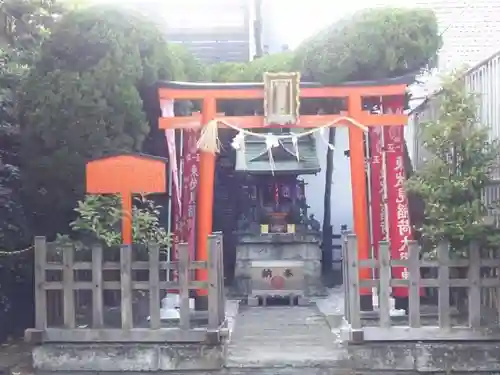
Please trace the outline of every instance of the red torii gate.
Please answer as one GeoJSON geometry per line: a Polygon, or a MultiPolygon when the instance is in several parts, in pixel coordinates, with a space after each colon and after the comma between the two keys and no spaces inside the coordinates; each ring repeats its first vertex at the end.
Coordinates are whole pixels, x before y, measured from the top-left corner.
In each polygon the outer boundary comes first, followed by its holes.
{"type": "MultiPolygon", "coordinates": [[[[360,259],[367,259],[370,255],[370,238],[369,213],[367,199],[368,194],[365,167],[365,148],[364,129],[353,124],[359,123],[366,127],[391,126],[407,125],[407,115],[400,113],[391,113],[373,114],[363,108],[363,99],[369,97],[404,97],[409,81],[408,77],[403,77],[384,84],[373,82],[360,82],[337,86],[324,86],[314,83],[304,83],[297,81],[297,93],[301,98],[341,98],[347,100],[347,111],[340,114],[304,115],[297,115],[293,124],[287,123],[287,127],[296,126],[302,128],[315,128],[331,124],[331,126],[347,125],[349,129],[349,141],[353,208],[354,214],[354,231],[357,236],[360,259]]],[[[229,122],[240,128],[251,129],[280,127],[284,125],[269,124],[265,116],[217,116],[217,100],[227,100],[264,99],[265,105],[267,96],[264,83],[206,83],[160,82],[158,86],[158,95],[161,103],[176,100],[202,100],[202,114],[177,117],[159,117],[159,125],[160,129],[200,129],[217,119],[220,127],[229,122]]],[[[214,191],[215,153],[200,149],[200,158],[197,209],[197,235],[196,260],[207,260],[207,237],[212,233],[212,216],[214,191]]],[[[364,279],[370,278],[370,270],[362,269],[359,276],[364,279]]],[[[197,277],[200,280],[206,280],[206,273],[200,272],[197,277]]],[[[371,290],[362,290],[362,295],[371,295],[371,290]]]]}

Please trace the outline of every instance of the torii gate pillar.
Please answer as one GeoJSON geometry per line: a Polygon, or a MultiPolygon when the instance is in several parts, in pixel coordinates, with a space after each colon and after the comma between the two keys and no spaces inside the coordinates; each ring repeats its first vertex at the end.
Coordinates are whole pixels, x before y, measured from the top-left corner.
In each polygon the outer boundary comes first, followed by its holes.
{"type": "MultiPolygon", "coordinates": [[[[198,196],[197,207],[197,223],[196,227],[197,237],[197,242],[196,260],[208,260],[208,236],[212,233],[213,221],[214,182],[216,155],[212,153],[200,151],[198,196]]],[[[215,119],[216,113],[216,99],[210,96],[203,99],[201,118],[201,124],[206,124],[215,119]]],[[[197,270],[197,280],[207,280],[207,269],[202,270],[197,270]]],[[[200,290],[198,295],[207,295],[207,290],[200,290]]]]}

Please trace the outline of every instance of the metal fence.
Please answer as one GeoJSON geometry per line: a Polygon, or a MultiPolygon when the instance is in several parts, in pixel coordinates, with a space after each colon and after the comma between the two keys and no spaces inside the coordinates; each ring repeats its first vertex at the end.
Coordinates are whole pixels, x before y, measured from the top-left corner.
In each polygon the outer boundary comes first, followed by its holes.
{"type": "Polygon", "coordinates": [[[500,328],[498,324],[500,280],[498,274],[500,259],[492,256],[491,251],[487,251],[471,244],[466,258],[451,256],[449,246],[444,242],[437,247],[435,259],[423,259],[418,244],[412,240],[409,245],[408,259],[391,259],[390,248],[388,242],[380,242],[379,259],[358,260],[357,240],[355,235],[348,235],[344,241],[346,305],[346,318],[349,324],[350,342],[381,341],[430,341],[453,340],[500,340],[500,328]],[[360,311],[360,288],[376,288],[378,292],[378,306],[371,312],[360,311]],[[394,286],[408,288],[408,309],[402,313],[391,307],[391,290],[394,286]],[[378,279],[360,280],[359,275],[360,268],[378,268],[378,279]],[[392,267],[404,267],[406,279],[396,279],[392,277],[392,267]],[[428,288],[437,292],[437,304],[427,301],[428,288]],[[457,289],[467,293],[465,301],[452,298],[457,289]],[[433,269],[437,269],[437,273],[424,274],[423,270],[433,269]],[[467,272],[457,272],[458,268],[467,272]]]}
{"type": "Polygon", "coordinates": [[[97,246],[87,249],[76,249],[71,245],[63,248],[46,242],[44,237],[35,237],[35,295],[36,305],[35,328],[26,331],[26,340],[37,343],[50,342],[207,342],[218,342],[225,333],[225,303],[223,279],[222,234],[217,233],[209,237],[209,261],[190,261],[187,244],[179,244],[179,261],[169,261],[156,244],[145,247],[124,245],[113,255],[113,251],[97,246]],[[190,304],[190,293],[194,290],[206,290],[208,295],[208,311],[195,311],[190,304]],[[162,299],[167,293],[177,297],[178,305],[167,311],[166,307],[160,305],[162,299]],[[206,272],[208,281],[195,281],[193,275],[197,272],[206,272]],[[176,272],[176,280],[171,282],[167,274],[176,272]]]}

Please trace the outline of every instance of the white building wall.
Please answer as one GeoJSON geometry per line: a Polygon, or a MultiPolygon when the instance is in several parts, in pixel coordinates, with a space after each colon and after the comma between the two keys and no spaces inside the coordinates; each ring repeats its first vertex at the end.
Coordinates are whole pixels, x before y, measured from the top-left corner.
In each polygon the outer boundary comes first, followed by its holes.
{"type": "Polygon", "coordinates": [[[447,71],[467,65],[472,66],[487,58],[499,49],[498,41],[500,37],[500,0],[413,0],[415,6],[429,8],[435,11],[437,17],[440,31],[443,36],[443,47],[439,54],[439,71],[447,71]]]}
{"type": "MultiPolygon", "coordinates": [[[[346,224],[350,230],[353,228],[353,215],[350,164],[349,158],[344,155],[344,151],[349,150],[348,127],[338,127],[336,133],[335,148],[333,157],[334,173],[333,171],[331,202],[331,222],[333,226],[334,233],[339,233],[341,225],[346,224]]],[[[307,202],[310,207],[309,212],[314,214],[317,220],[323,223],[324,207],[325,179],[326,179],[326,158],[328,147],[326,142],[321,138],[320,134],[316,133],[317,152],[321,168],[321,170],[316,176],[304,176],[304,180],[307,182],[306,191],[306,196],[307,202]]]]}

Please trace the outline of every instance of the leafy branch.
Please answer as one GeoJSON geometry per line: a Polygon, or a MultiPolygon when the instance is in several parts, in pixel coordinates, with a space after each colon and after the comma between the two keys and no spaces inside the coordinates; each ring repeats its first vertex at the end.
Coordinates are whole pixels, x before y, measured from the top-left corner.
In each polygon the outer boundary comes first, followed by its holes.
{"type": "MultiPolygon", "coordinates": [[[[102,242],[109,247],[117,246],[122,244],[121,224],[123,215],[130,214],[122,211],[120,197],[116,195],[87,195],[83,201],[79,201],[75,210],[78,214],[78,218],[69,224],[72,230],[85,237],[90,237],[90,239],[102,242]]],[[[171,241],[171,237],[161,225],[159,219],[161,207],[156,205],[153,201],[148,199],[144,196],[134,197],[135,204],[132,210],[132,226],[133,242],[137,244],[147,245],[149,243],[156,243],[163,249],[169,248],[171,241]]],[[[58,242],[64,242],[69,239],[64,236],[58,236],[58,242]]]]}

